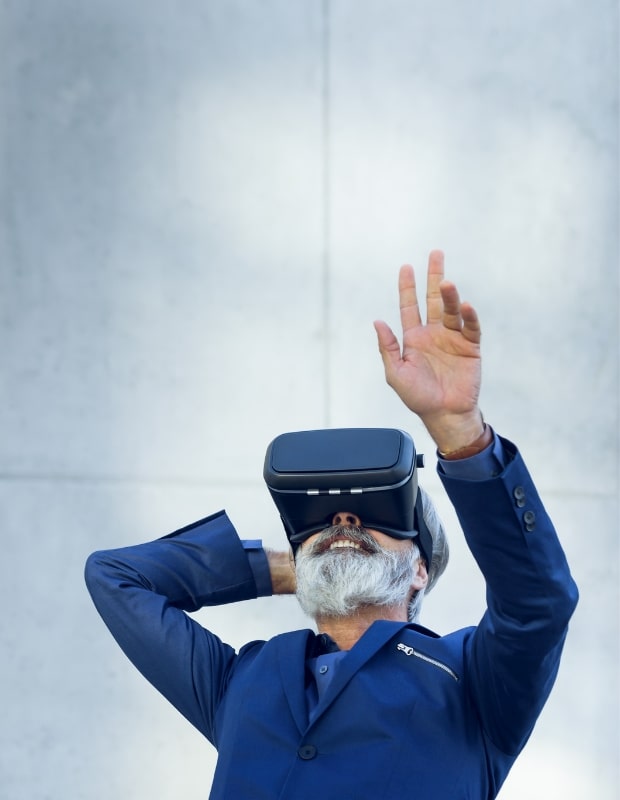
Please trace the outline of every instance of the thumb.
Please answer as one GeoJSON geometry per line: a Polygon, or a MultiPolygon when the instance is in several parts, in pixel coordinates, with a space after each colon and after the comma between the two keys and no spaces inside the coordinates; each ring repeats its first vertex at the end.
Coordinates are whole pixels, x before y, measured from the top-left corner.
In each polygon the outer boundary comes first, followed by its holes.
{"type": "Polygon", "coordinates": [[[391,328],[384,322],[380,320],[376,320],[373,324],[377,335],[378,345],[386,372],[394,368],[401,359],[401,352],[399,343],[391,328]]]}

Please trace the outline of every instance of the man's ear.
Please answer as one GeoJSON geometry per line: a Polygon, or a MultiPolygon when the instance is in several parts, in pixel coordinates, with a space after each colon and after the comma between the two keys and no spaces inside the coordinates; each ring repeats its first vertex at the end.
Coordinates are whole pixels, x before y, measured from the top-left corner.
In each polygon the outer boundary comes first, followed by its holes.
{"type": "Polygon", "coordinates": [[[416,592],[426,588],[428,581],[428,574],[425,559],[419,557],[416,562],[415,569],[411,585],[411,588],[416,592]]]}

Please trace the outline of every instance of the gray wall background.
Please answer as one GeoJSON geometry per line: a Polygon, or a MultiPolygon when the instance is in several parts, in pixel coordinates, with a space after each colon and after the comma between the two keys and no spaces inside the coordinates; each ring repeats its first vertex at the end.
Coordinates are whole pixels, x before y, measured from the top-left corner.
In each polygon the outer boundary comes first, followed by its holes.
{"type": "MultiPolygon", "coordinates": [[[[435,456],[426,435],[385,385],[371,321],[378,316],[398,325],[396,283],[399,264],[409,260],[423,272],[432,247],[445,248],[449,275],[479,310],[484,330],[483,408],[495,428],[519,444],[559,529],[581,591],[558,682],[537,729],[501,793],[502,799],[616,800],[618,793],[618,6],[615,0],[540,0],[536,3],[397,0],[137,0],[3,0],[0,4],[0,331],[3,359],[0,399],[1,648],[0,797],[15,800],[207,797],[214,751],[125,661],[91,606],[81,576],[88,552],[154,538],[225,506],[242,534],[277,546],[285,540],[260,476],[268,441],[282,430],[341,425],[390,425],[408,428],[428,458],[424,479],[452,532],[453,563],[426,605],[423,621],[441,633],[477,621],[484,607],[484,588],[434,474],[435,456]]],[[[234,645],[308,623],[291,598],[271,598],[197,615],[234,645]]]]}

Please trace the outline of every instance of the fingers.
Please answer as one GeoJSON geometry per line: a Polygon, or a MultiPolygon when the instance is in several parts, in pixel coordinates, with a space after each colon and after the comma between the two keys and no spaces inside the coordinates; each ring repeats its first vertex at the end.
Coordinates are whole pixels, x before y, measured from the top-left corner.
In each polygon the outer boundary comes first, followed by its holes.
{"type": "Polygon", "coordinates": [[[479,344],[481,337],[481,330],[476,310],[468,303],[462,303],[455,285],[447,281],[443,281],[440,286],[440,291],[443,307],[442,322],[445,327],[460,333],[469,341],[475,344],[479,344]]]}
{"type": "Polygon", "coordinates": [[[399,297],[401,322],[403,331],[404,331],[422,324],[417,294],[414,269],[409,265],[405,265],[400,268],[398,285],[399,291],[399,297]]]}
{"type": "Polygon", "coordinates": [[[430,253],[428,261],[426,302],[427,304],[427,323],[437,323],[442,321],[442,317],[444,305],[440,289],[441,284],[444,278],[444,255],[442,251],[435,250],[430,253]]]}
{"type": "Polygon", "coordinates": [[[461,304],[458,292],[454,284],[444,280],[438,288],[442,309],[440,317],[437,321],[443,322],[444,326],[452,330],[460,331],[462,327],[461,304]]]}
{"type": "Polygon", "coordinates": [[[448,281],[444,280],[444,255],[442,251],[437,250],[430,252],[428,264],[427,293],[427,323],[442,323],[444,327],[461,333],[466,340],[479,345],[481,337],[481,330],[476,310],[468,303],[462,303],[455,285],[448,281]]]}
{"type": "MultiPolygon", "coordinates": [[[[437,324],[442,325],[446,328],[460,333],[469,341],[476,344],[480,343],[481,331],[477,313],[470,304],[461,302],[456,286],[451,282],[444,280],[444,253],[438,249],[430,253],[428,262],[426,302],[427,306],[426,321],[428,325],[437,324]]],[[[412,265],[405,265],[400,268],[398,285],[399,291],[400,313],[404,340],[408,331],[423,325],[419,305],[414,271],[412,265]]],[[[379,347],[385,364],[394,360],[400,358],[400,346],[394,334],[385,323],[375,322],[379,343],[379,347]]]]}
{"type": "Polygon", "coordinates": [[[463,303],[461,307],[461,314],[463,321],[463,326],[461,332],[464,337],[469,341],[475,344],[479,344],[481,340],[481,329],[477,313],[473,307],[468,303],[463,303]]]}

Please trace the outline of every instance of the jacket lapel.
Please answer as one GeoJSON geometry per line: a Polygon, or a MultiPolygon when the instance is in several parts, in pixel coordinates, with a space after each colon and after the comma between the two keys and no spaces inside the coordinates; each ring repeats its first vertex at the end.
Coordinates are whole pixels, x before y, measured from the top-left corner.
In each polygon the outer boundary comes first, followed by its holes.
{"type": "MultiPolygon", "coordinates": [[[[306,661],[309,645],[316,635],[309,630],[301,630],[275,637],[277,644],[277,656],[282,684],[291,713],[300,734],[304,734],[309,725],[305,685],[306,679],[306,661]]],[[[397,635],[409,623],[380,620],[374,622],[361,638],[340,662],[335,676],[318,707],[315,721],[323,714],[361,667],[379,651],[389,640],[397,635]]]]}
{"type": "Polygon", "coordinates": [[[304,733],[308,726],[308,717],[305,688],[306,668],[306,654],[310,641],[315,635],[311,630],[301,630],[276,636],[277,648],[277,656],[282,684],[291,713],[300,733],[304,733]]]}
{"type": "Polygon", "coordinates": [[[378,620],[373,623],[360,639],[341,661],[334,677],[317,709],[316,720],[320,717],[336,698],[352,678],[364,665],[370,659],[393,637],[397,635],[409,623],[378,620]]]}

